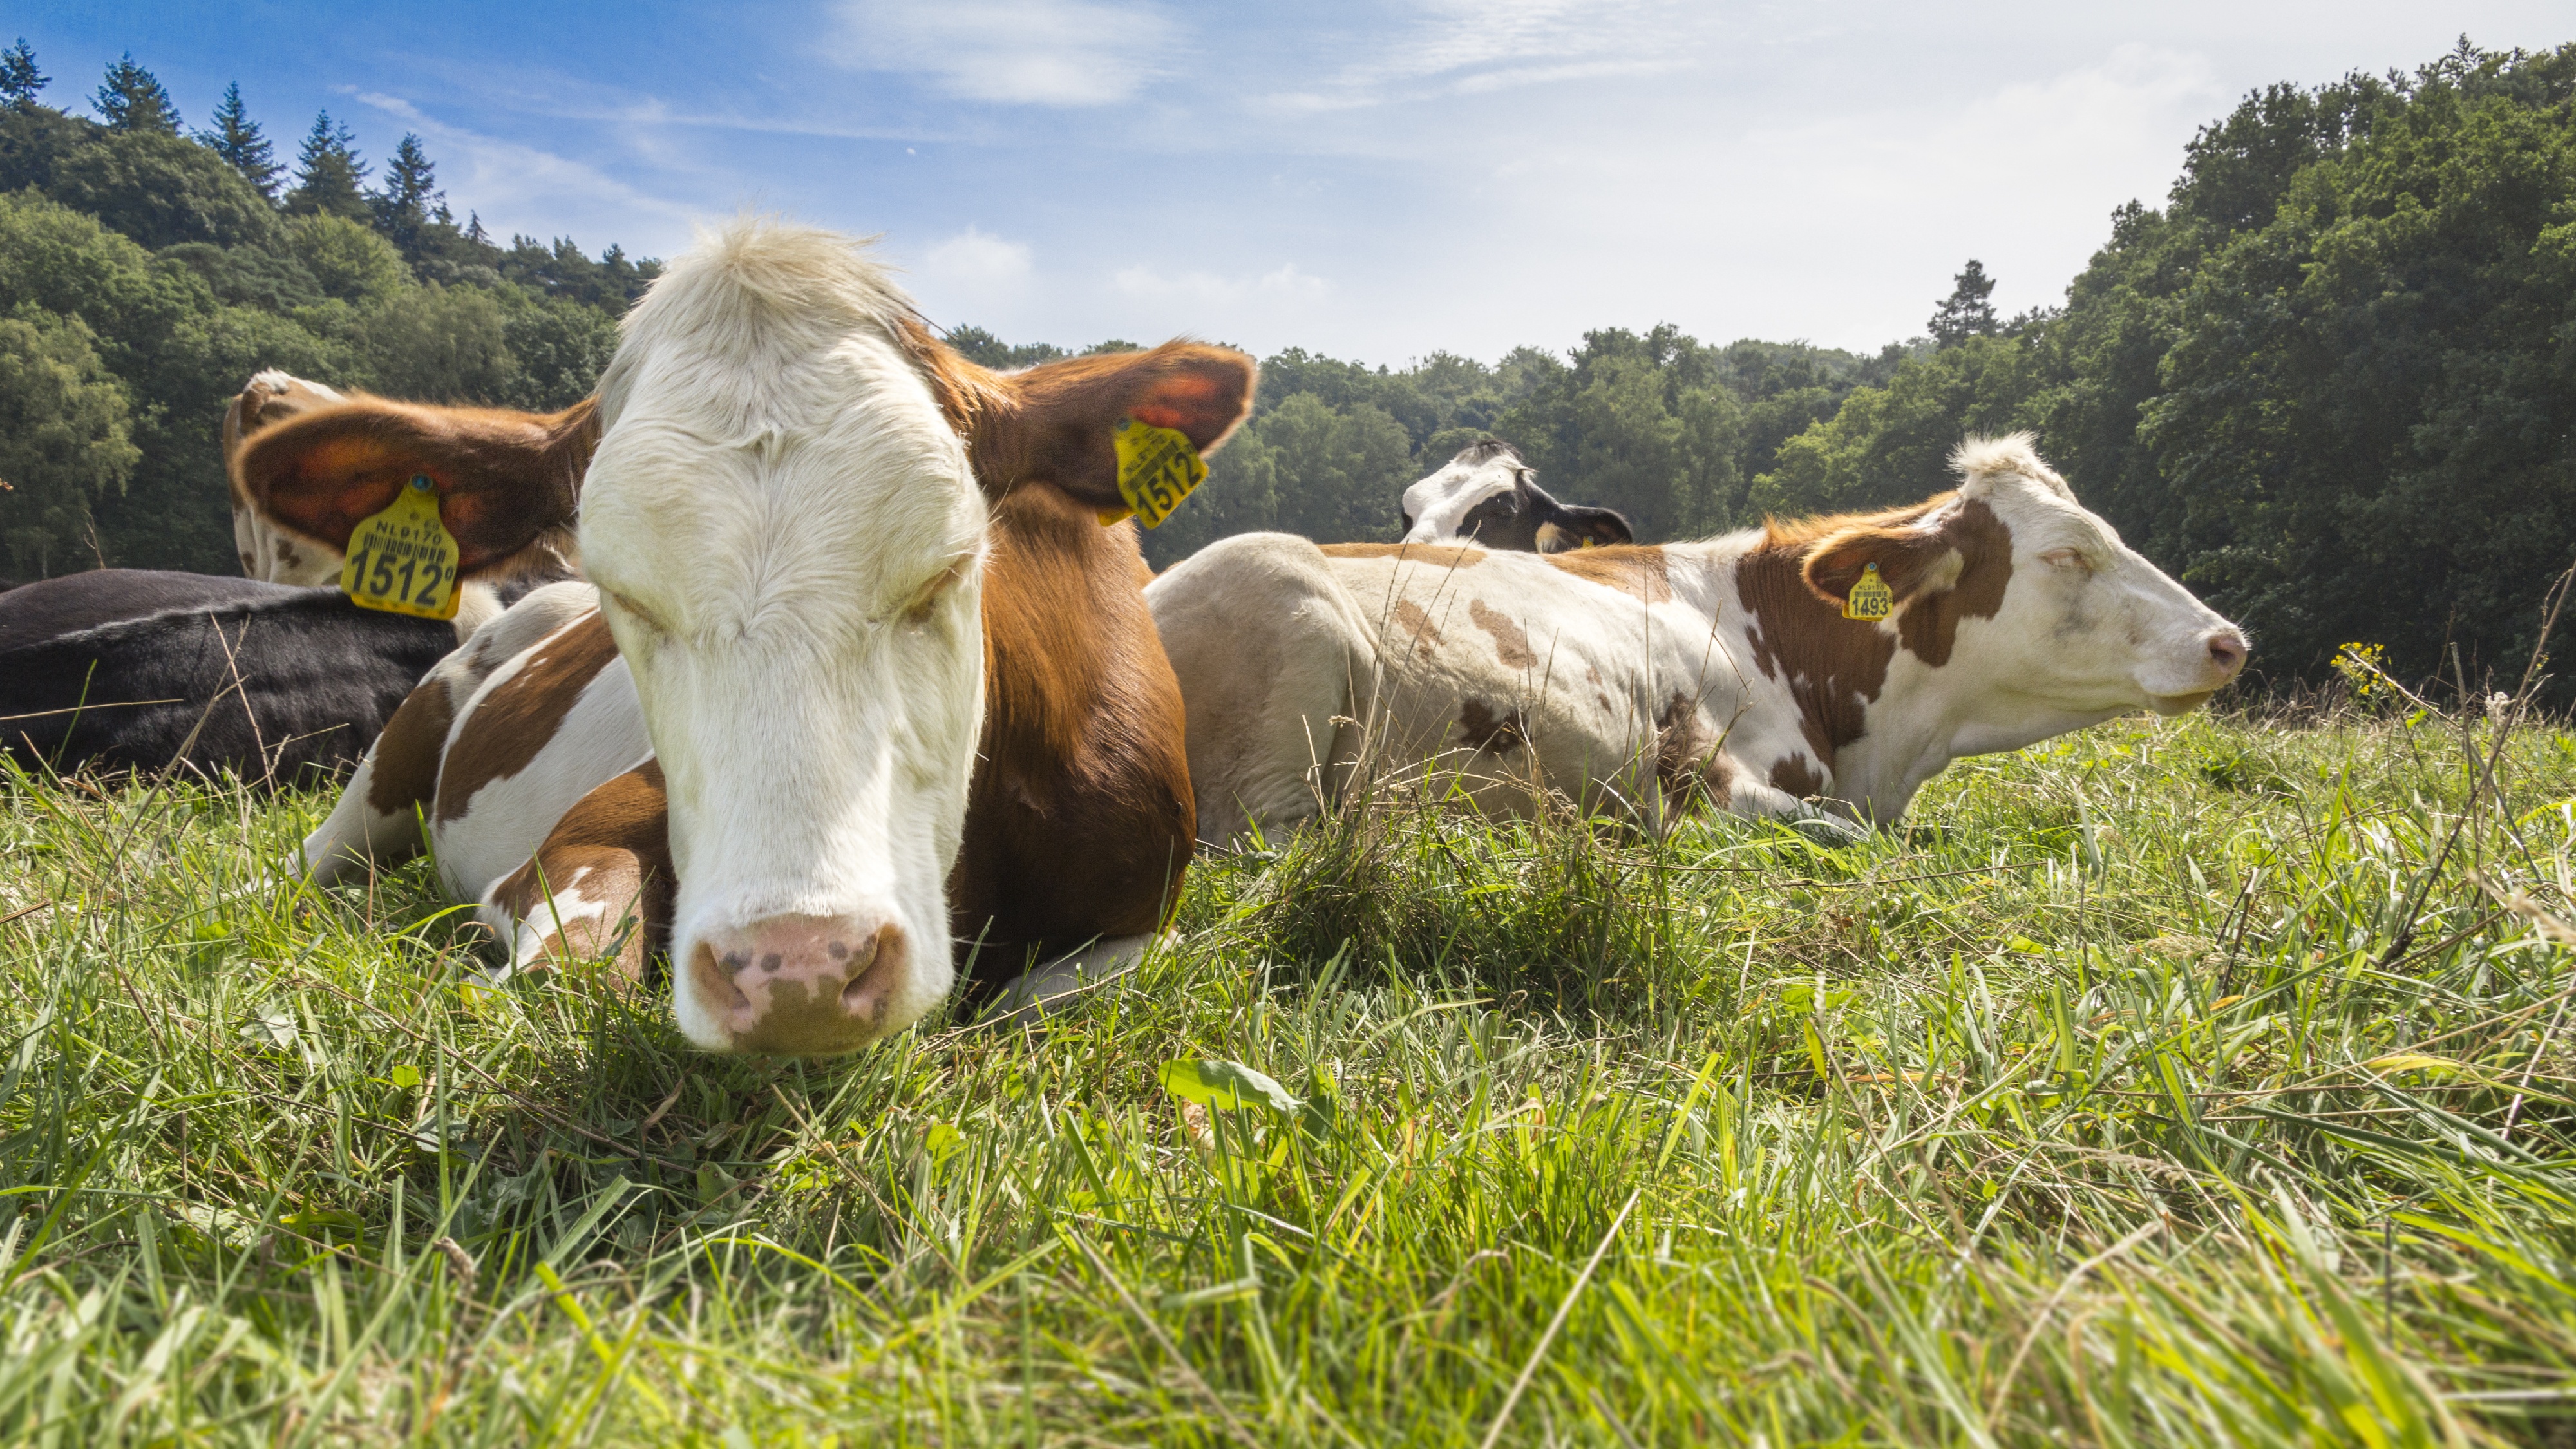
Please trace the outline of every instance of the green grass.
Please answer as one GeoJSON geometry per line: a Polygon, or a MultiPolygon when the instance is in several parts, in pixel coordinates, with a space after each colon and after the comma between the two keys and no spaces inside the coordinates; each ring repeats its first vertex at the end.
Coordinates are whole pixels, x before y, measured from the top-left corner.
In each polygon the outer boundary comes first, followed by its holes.
{"type": "Polygon", "coordinates": [[[576,979],[473,987],[474,947],[416,867],[326,897],[258,884],[329,801],[177,786],[0,785],[0,1031],[0,1443],[444,1443],[1975,1444],[2576,1443],[2576,961],[2546,934],[2576,870],[2576,735],[2525,728],[2473,798],[2494,725],[2339,716],[2300,726],[2238,718],[2124,722],[1949,772],[1900,831],[1845,848],[1723,820],[1656,842],[1574,819],[1499,829],[1395,803],[1193,870],[1176,940],[1138,975],[1042,1033],[984,1034],[934,1020],[876,1052],[825,1064],[695,1057],[647,999],[576,979]],[[1242,1062],[1302,1102],[1186,1107],[1161,1085],[1168,1062],[1242,1062]]]}

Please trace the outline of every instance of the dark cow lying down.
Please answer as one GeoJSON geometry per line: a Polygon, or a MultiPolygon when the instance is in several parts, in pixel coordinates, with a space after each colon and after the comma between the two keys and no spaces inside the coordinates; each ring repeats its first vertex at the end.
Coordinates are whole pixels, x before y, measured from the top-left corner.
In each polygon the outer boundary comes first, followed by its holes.
{"type": "Polygon", "coordinates": [[[1492,813],[1524,813],[1549,793],[1624,812],[1653,828],[1700,802],[1745,816],[1796,817],[1819,806],[1862,823],[1896,820],[1920,786],[1958,756],[2009,750],[2140,707],[2174,715],[2199,705],[2240,671],[2249,648],[2242,633],[2121,542],[2019,436],[1968,442],[1955,456],[1961,488],[1904,509],[1767,526],[1697,543],[1600,549],[1541,557],[1458,546],[1316,545],[1282,534],[1229,537],[1165,572],[1146,593],[1188,705],[1188,754],[1203,840],[1221,843],[1249,825],[1277,831],[1346,797],[1381,770],[1429,768],[1492,813]]]}
{"type": "Polygon", "coordinates": [[[946,995],[961,957],[981,990],[1090,944],[1021,991],[1130,957],[1163,920],[1192,848],[1179,693],[1138,590],[1146,575],[1131,524],[1098,521],[1122,503],[1113,433],[1124,417],[1213,449],[1248,410],[1255,369],[1241,353],[1184,343],[994,375],[937,342],[876,266],[831,234],[743,221],[674,262],[634,310],[599,395],[604,434],[584,485],[579,546],[589,580],[539,589],[476,634],[409,696],[304,852],[317,881],[418,852],[424,815],[442,883],[506,941],[517,964],[608,955],[635,978],[667,940],[680,1030],[707,1049],[821,1054],[857,1048],[909,1023],[946,995]]]}
{"type": "Polygon", "coordinates": [[[1633,533],[1625,516],[1608,508],[1561,504],[1537,484],[1536,475],[1512,446],[1489,436],[1460,450],[1447,465],[1406,488],[1401,507],[1405,543],[1474,543],[1486,548],[1545,553],[1633,542],[1633,533]]]}
{"type": "Polygon", "coordinates": [[[588,404],[548,417],[464,409],[430,409],[335,393],[270,372],[255,379],[227,413],[225,429],[243,563],[269,580],[107,569],[41,581],[0,594],[0,734],[12,756],[30,768],[193,769],[285,783],[307,767],[342,769],[356,760],[416,682],[478,625],[534,586],[572,573],[569,524],[581,469],[594,438],[588,404]],[[453,622],[359,608],[335,587],[343,557],[325,536],[388,504],[417,469],[433,478],[443,522],[459,542],[463,597],[453,622]]]}

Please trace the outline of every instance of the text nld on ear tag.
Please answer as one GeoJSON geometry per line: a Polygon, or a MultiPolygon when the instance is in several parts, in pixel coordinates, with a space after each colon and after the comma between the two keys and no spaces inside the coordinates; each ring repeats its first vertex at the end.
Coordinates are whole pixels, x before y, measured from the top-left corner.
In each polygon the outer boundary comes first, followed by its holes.
{"type": "Polygon", "coordinates": [[[458,611],[459,546],[443,525],[432,481],[416,474],[388,507],[360,521],[352,531],[340,580],[342,590],[361,607],[433,619],[452,619],[458,611]]]}
{"type": "Polygon", "coordinates": [[[1168,517],[1206,477],[1209,469],[1186,435],[1174,429],[1153,426],[1131,418],[1121,418],[1112,432],[1118,461],[1117,484],[1127,509],[1101,511],[1098,518],[1106,526],[1133,514],[1142,526],[1151,529],[1168,517]]]}
{"type": "Polygon", "coordinates": [[[1895,600],[1893,592],[1882,579],[1875,564],[1865,565],[1863,576],[1852,586],[1846,598],[1842,616],[1848,619],[1873,622],[1883,620],[1892,613],[1895,600]]]}

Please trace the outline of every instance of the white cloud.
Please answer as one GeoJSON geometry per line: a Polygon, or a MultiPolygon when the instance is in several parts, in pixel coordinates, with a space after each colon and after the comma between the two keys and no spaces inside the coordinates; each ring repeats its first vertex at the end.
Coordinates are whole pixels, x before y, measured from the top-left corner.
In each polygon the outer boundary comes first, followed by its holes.
{"type": "Polygon", "coordinates": [[[1409,20],[1396,21],[1357,46],[1368,54],[1313,85],[1264,95],[1256,103],[1263,109],[1291,113],[1336,110],[1455,95],[1485,94],[1523,86],[1673,71],[1694,65],[1715,24],[1710,7],[1673,0],[1427,0],[1409,20]]]}
{"type": "Polygon", "coordinates": [[[984,232],[971,225],[963,232],[932,245],[921,270],[929,278],[966,285],[1008,285],[1027,279],[1032,270],[1032,250],[1027,244],[1014,242],[984,232]]]}
{"type": "Polygon", "coordinates": [[[949,94],[967,100],[1064,107],[1100,106],[1127,100],[1162,73],[1176,36],[1174,23],[1142,5],[1101,0],[849,0],[838,12],[843,26],[835,56],[854,69],[925,74],[949,94]]]}
{"type": "Polygon", "coordinates": [[[1112,281],[1117,291],[1130,297],[1205,305],[1236,302],[1248,299],[1287,301],[1320,299],[1332,290],[1330,283],[1289,263],[1263,275],[1226,277],[1196,270],[1169,276],[1145,265],[1132,265],[1115,272],[1112,281]]]}

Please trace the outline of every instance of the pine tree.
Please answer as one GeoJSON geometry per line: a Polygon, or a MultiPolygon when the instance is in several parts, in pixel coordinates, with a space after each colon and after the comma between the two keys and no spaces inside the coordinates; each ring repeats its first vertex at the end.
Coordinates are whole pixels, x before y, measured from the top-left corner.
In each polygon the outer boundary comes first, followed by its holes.
{"type": "Polygon", "coordinates": [[[20,36],[13,47],[0,53],[0,94],[12,108],[25,110],[34,106],[38,95],[50,79],[38,69],[33,51],[25,37],[20,36]]]}
{"type": "Polygon", "coordinates": [[[137,64],[129,51],[107,68],[102,85],[94,94],[92,105],[110,129],[128,132],[155,132],[174,136],[180,133],[180,118],[167,91],[151,72],[137,64]]]}
{"type": "Polygon", "coordinates": [[[376,229],[410,255],[417,253],[425,230],[445,212],[444,194],[436,188],[434,163],[430,161],[418,135],[406,132],[386,168],[383,185],[367,198],[376,229]]]}
{"type": "Polygon", "coordinates": [[[198,132],[194,138],[230,163],[266,198],[276,200],[282,168],[275,161],[272,147],[259,124],[248,117],[237,82],[230,85],[214,114],[212,128],[198,132]]]}
{"type": "Polygon", "coordinates": [[[1962,272],[1954,275],[1954,292],[1939,305],[1929,324],[1930,333],[1940,347],[1954,346],[1971,336],[1992,336],[2000,331],[1999,321],[1990,300],[1996,282],[1986,273],[1980,260],[1970,259],[1962,272]]]}
{"type": "Polygon", "coordinates": [[[335,123],[323,110],[301,145],[296,174],[297,184],[285,197],[286,210],[297,215],[326,213],[364,221],[371,215],[360,185],[370,170],[354,151],[355,136],[346,126],[335,123]]]}

